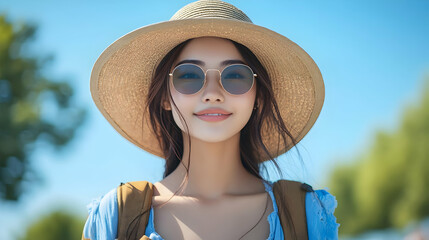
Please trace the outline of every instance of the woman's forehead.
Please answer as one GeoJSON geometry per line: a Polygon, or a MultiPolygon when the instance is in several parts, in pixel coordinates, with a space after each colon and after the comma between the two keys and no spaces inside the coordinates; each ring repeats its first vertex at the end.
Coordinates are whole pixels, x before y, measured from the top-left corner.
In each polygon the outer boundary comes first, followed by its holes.
{"type": "Polygon", "coordinates": [[[203,65],[206,67],[218,67],[223,66],[225,61],[230,60],[240,60],[243,62],[245,62],[240,53],[231,40],[215,37],[202,37],[200,38],[192,39],[183,49],[180,54],[176,60],[174,65],[182,61],[187,60],[193,60],[201,62],[199,65],[203,65]]]}

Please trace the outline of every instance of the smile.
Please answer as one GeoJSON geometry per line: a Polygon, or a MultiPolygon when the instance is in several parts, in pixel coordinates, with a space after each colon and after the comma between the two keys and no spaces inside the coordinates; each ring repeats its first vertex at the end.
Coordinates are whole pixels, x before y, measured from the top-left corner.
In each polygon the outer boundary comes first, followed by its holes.
{"type": "Polygon", "coordinates": [[[224,120],[228,118],[228,117],[233,114],[217,114],[215,113],[213,114],[209,113],[211,114],[207,114],[195,115],[195,116],[204,121],[211,122],[215,122],[224,120]]]}

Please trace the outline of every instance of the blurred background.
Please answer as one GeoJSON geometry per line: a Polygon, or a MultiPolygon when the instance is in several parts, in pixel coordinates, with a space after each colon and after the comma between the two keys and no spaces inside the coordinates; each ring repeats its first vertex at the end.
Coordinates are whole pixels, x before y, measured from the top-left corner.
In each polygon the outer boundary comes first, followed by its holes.
{"type": "MultiPolygon", "coordinates": [[[[307,182],[317,189],[325,189],[337,197],[338,206],[335,212],[341,239],[429,239],[429,89],[429,1],[284,1],[230,0],[230,2],[245,12],[255,24],[269,28],[289,38],[308,52],[319,66],[325,81],[326,95],[323,109],[315,125],[298,146],[304,165],[299,164],[298,152],[294,149],[278,158],[289,179],[307,182]]],[[[74,1],[60,2],[51,0],[29,1],[0,1],[0,227],[0,239],[79,239],[87,213],[86,205],[116,187],[122,182],[144,180],[155,182],[162,180],[164,161],[137,148],[118,134],[102,116],[92,101],[89,89],[89,79],[93,64],[106,47],[123,35],[142,26],[168,20],[178,9],[193,1],[74,1]]],[[[275,182],[280,177],[268,166],[269,171],[264,177],[275,182]]]]}

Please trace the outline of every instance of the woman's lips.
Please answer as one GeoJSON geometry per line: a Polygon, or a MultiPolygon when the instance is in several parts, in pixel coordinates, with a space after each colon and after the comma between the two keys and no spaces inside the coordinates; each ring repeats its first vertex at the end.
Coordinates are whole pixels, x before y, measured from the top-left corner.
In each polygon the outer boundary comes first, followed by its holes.
{"type": "Polygon", "coordinates": [[[197,117],[202,120],[210,122],[215,122],[224,120],[228,118],[228,117],[233,114],[204,114],[200,115],[194,115],[197,117]]]}
{"type": "Polygon", "coordinates": [[[208,108],[201,111],[195,113],[196,115],[211,114],[219,114],[228,115],[232,113],[230,112],[229,112],[221,108],[217,108],[211,107],[213,108],[208,108]]]}

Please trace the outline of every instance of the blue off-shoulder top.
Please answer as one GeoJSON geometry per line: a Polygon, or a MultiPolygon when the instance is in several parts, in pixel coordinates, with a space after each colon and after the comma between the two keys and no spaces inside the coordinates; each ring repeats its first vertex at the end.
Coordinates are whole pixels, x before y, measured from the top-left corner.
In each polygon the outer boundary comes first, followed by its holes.
{"type": "MultiPolygon", "coordinates": [[[[338,224],[334,215],[334,211],[337,206],[337,202],[334,196],[325,190],[317,190],[306,193],[306,209],[307,227],[309,240],[325,240],[338,239],[338,224]]],[[[93,200],[87,207],[89,215],[84,227],[84,237],[93,240],[113,240],[117,238],[118,210],[117,196],[116,187],[105,195],[93,200]]],[[[283,229],[280,222],[276,201],[272,189],[273,183],[268,181],[264,181],[265,189],[269,194],[273,203],[273,212],[270,213],[267,218],[270,228],[270,233],[267,240],[283,240],[284,236],[283,229]]],[[[144,234],[153,240],[165,240],[156,231],[154,227],[154,217],[153,208],[151,207],[148,223],[144,234]]]]}

